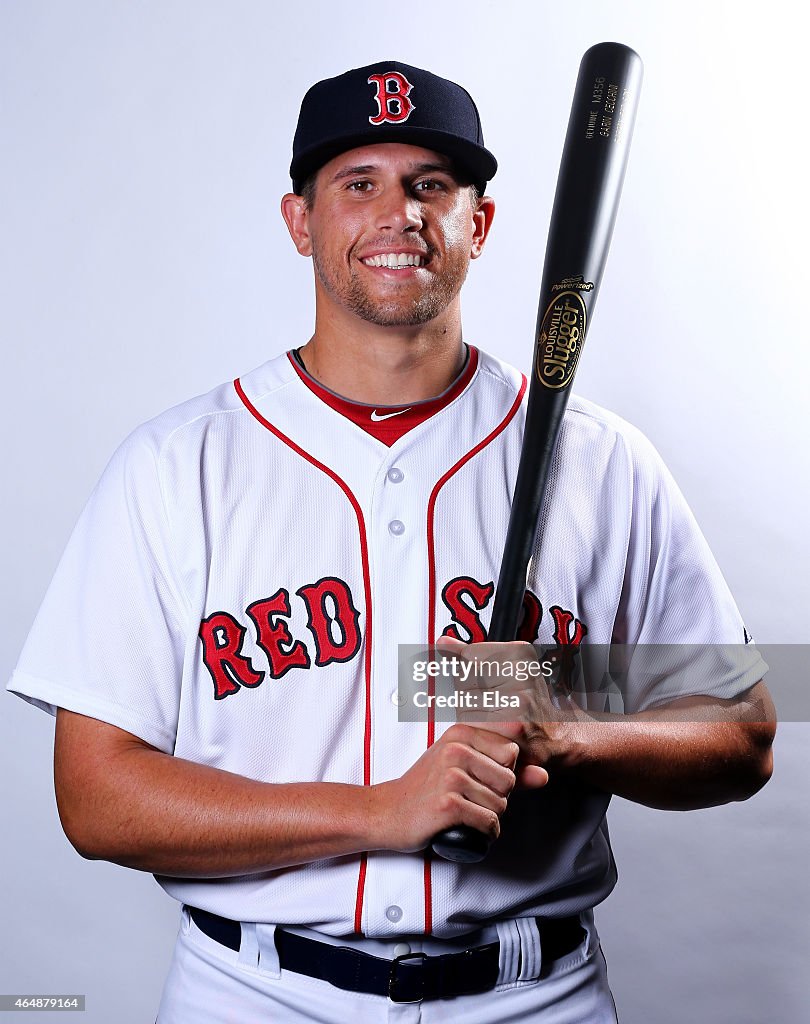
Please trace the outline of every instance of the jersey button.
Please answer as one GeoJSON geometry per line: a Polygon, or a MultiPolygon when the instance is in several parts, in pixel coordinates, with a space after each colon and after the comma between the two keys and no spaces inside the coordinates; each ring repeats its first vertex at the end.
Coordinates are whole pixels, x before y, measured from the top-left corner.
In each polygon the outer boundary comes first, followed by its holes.
{"type": "Polygon", "coordinates": [[[405,524],[398,520],[393,520],[389,523],[388,528],[390,533],[395,536],[401,536],[405,531],[405,524]]]}
{"type": "Polygon", "coordinates": [[[393,467],[388,470],[387,475],[388,480],[393,483],[400,483],[404,478],[404,474],[402,470],[396,467],[393,467]]]}
{"type": "Polygon", "coordinates": [[[396,905],[391,905],[386,909],[385,914],[388,920],[395,923],[401,920],[403,913],[402,909],[396,905]]]}
{"type": "Polygon", "coordinates": [[[397,943],[393,949],[393,954],[394,958],[407,955],[411,953],[411,948],[409,944],[405,943],[397,943]]]}

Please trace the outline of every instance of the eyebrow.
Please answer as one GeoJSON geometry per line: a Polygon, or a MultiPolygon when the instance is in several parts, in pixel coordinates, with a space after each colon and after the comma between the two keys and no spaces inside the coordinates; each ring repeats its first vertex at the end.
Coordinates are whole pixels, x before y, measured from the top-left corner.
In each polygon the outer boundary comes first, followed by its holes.
{"type": "MultiPolygon", "coordinates": [[[[418,174],[436,172],[441,172],[453,175],[453,168],[451,162],[425,162],[411,165],[408,169],[408,174],[418,174]]],[[[380,166],[372,164],[354,165],[339,169],[332,178],[331,182],[337,182],[356,175],[368,174],[380,170],[380,166]]]]}

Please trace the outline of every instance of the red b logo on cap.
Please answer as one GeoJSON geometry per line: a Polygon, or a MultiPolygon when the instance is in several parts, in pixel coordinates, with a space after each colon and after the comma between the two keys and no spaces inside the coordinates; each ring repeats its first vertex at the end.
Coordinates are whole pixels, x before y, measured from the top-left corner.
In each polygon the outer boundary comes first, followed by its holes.
{"type": "Polygon", "coordinates": [[[379,125],[385,122],[392,123],[405,122],[415,108],[408,96],[413,87],[401,73],[391,71],[387,73],[371,75],[368,79],[369,84],[376,85],[375,97],[378,107],[378,115],[369,118],[369,122],[373,125],[379,125]]]}

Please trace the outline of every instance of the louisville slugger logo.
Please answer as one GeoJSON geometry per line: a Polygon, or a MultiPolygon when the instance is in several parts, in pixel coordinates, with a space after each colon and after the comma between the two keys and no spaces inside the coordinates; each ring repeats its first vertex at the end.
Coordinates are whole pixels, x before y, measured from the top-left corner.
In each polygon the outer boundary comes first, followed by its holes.
{"type": "Polygon", "coordinates": [[[578,292],[567,290],[555,297],[548,307],[541,323],[537,343],[536,372],[541,383],[548,388],[557,390],[567,386],[573,378],[584,340],[587,316],[584,301],[578,292]]]}
{"type": "Polygon", "coordinates": [[[373,74],[368,79],[368,83],[374,85],[376,89],[374,97],[376,101],[378,110],[377,114],[368,118],[371,125],[379,125],[386,123],[396,124],[406,121],[415,108],[413,102],[408,98],[413,86],[401,73],[392,71],[384,74],[373,74]]]}

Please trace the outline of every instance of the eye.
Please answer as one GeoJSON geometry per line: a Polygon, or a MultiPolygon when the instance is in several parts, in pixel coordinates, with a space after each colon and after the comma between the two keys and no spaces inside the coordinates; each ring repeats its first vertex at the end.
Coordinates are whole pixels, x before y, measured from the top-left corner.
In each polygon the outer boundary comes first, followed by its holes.
{"type": "Polygon", "coordinates": [[[364,193],[370,191],[373,186],[369,180],[365,179],[357,179],[348,183],[346,187],[349,191],[360,193],[364,193]]]}
{"type": "Polygon", "coordinates": [[[421,192],[435,192],[443,190],[445,187],[443,183],[435,179],[426,178],[416,181],[413,186],[414,191],[421,192]]]}

